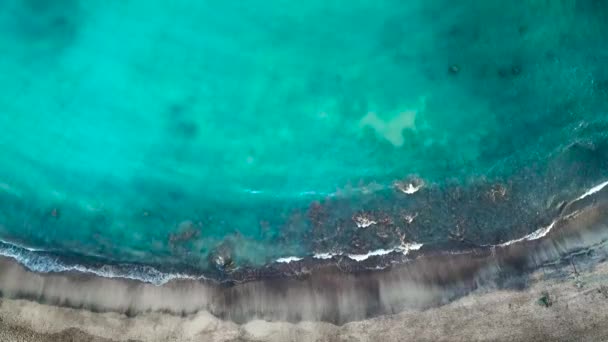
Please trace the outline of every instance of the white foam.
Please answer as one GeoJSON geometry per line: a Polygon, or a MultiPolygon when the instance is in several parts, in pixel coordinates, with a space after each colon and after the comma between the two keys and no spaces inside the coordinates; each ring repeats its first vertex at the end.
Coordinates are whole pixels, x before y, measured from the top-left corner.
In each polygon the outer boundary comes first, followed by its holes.
{"type": "Polygon", "coordinates": [[[358,228],[366,228],[373,225],[377,224],[377,222],[376,221],[363,216],[357,216],[353,218],[358,228]]]}
{"type": "Polygon", "coordinates": [[[174,279],[191,279],[198,280],[207,278],[203,276],[196,276],[180,273],[168,273],[162,272],[151,266],[139,265],[105,265],[95,268],[77,264],[73,265],[66,264],[57,258],[49,255],[42,254],[43,250],[36,249],[20,246],[9,242],[1,241],[4,245],[0,247],[0,255],[14,259],[30,271],[42,273],[53,273],[74,271],[87,274],[91,274],[107,278],[116,278],[136,280],[159,286],[164,284],[174,279]]]}
{"type": "Polygon", "coordinates": [[[399,251],[406,255],[411,251],[414,250],[419,250],[423,245],[422,243],[418,243],[414,242],[415,243],[402,243],[399,247],[395,248],[395,251],[399,251]]]}
{"type": "Polygon", "coordinates": [[[405,255],[407,255],[410,251],[419,249],[424,245],[419,243],[406,243],[392,249],[380,249],[369,252],[365,254],[348,254],[347,256],[351,259],[359,262],[368,259],[369,257],[386,255],[395,252],[399,252],[405,255]]]}
{"type": "Polygon", "coordinates": [[[499,244],[499,246],[506,246],[510,245],[514,243],[520,242],[525,240],[530,241],[538,239],[543,237],[547,235],[551,230],[554,226],[556,222],[556,220],[554,220],[551,224],[546,227],[540,228],[535,231],[520,238],[512,240],[499,244]]]}
{"type": "MultiPolygon", "coordinates": [[[[105,265],[98,267],[92,267],[76,264],[73,265],[62,262],[59,258],[48,255],[46,251],[17,245],[12,243],[0,240],[0,255],[14,259],[30,271],[42,273],[49,273],[68,272],[73,271],[108,278],[116,278],[136,280],[160,286],[176,279],[209,280],[213,280],[202,276],[198,276],[182,273],[169,273],[163,272],[151,266],[131,264],[115,265],[105,265]]],[[[362,261],[372,256],[385,255],[394,252],[401,252],[406,255],[410,250],[419,249],[423,244],[412,243],[414,244],[404,244],[393,249],[379,249],[362,255],[352,254],[346,255],[351,259],[357,261],[362,261]]],[[[343,254],[335,253],[317,253],[312,256],[316,259],[330,259],[335,256],[340,256],[343,254]]],[[[295,256],[291,256],[277,259],[276,262],[281,263],[289,263],[303,260],[303,258],[295,256]]]]}
{"type": "Polygon", "coordinates": [[[577,198],[577,200],[580,200],[586,197],[598,192],[608,185],[608,181],[607,181],[593,187],[586,192],[584,194],[577,198]]]}
{"type": "Polygon", "coordinates": [[[330,259],[339,254],[325,253],[315,253],[313,256],[313,258],[317,259],[321,259],[325,260],[330,259]]]}
{"type": "Polygon", "coordinates": [[[409,194],[413,194],[420,190],[422,187],[422,185],[414,186],[413,184],[409,183],[406,188],[402,190],[404,193],[409,194]]]}
{"type": "Polygon", "coordinates": [[[377,256],[386,255],[391,253],[395,251],[394,249],[387,250],[385,249],[379,249],[377,250],[371,251],[366,254],[347,254],[348,257],[353,260],[358,261],[362,261],[367,259],[372,256],[377,256]]]}
{"type": "Polygon", "coordinates": [[[411,182],[406,184],[404,182],[398,181],[394,183],[394,186],[400,191],[406,194],[411,195],[417,192],[422,188],[424,187],[424,182],[420,180],[419,184],[415,185],[411,182]]]}
{"type": "Polygon", "coordinates": [[[418,215],[418,213],[417,213],[413,215],[411,215],[409,214],[404,216],[404,220],[409,224],[411,224],[418,215]]]}
{"type": "Polygon", "coordinates": [[[293,256],[289,256],[291,257],[286,257],[277,259],[276,262],[281,263],[288,263],[295,262],[303,260],[304,259],[299,257],[293,256]]]}
{"type": "MultiPolygon", "coordinates": [[[[5,240],[0,239],[0,243],[1,243],[12,246],[32,252],[43,252],[44,250],[31,247],[28,247],[24,245],[22,245],[18,243],[5,241],[5,240]]],[[[2,224],[1,226],[0,224],[0,228],[3,228],[2,224]]]]}

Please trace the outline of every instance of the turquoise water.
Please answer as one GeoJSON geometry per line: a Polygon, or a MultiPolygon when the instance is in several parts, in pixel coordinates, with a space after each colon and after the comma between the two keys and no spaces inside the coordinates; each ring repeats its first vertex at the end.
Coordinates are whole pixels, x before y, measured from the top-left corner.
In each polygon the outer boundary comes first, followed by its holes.
{"type": "MultiPolygon", "coordinates": [[[[443,189],[483,182],[513,185],[532,212],[537,212],[552,194],[527,198],[521,193],[590,185],[605,175],[608,84],[607,4],[591,0],[528,0],[516,3],[485,1],[284,1],[153,1],[5,0],[0,5],[0,239],[35,249],[108,261],[181,265],[207,270],[210,257],[228,253],[237,265],[262,265],[280,257],[350,249],[356,228],[350,220],[353,212],[403,205],[419,196],[441,199],[443,189]],[[348,227],[350,233],[337,236],[343,245],[319,243],[312,209],[316,200],[333,210],[324,232],[348,227]],[[410,177],[423,180],[424,189],[408,197],[394,190],[394,182],[410,177]],[[579,168],[558,173],[554,167],[574,164],[579,168]]],[[[431,236],[428,229],[417,228],[407,239],[424,242],[448,240],[447,228],[431,236]]],[[[374,248],[391,247],[408,225],[402,222],[391,228],[394,236],[372,243],[374,248]]],[[[524,234],[538,228],[531,225],[516,231],[524,234]]],[[[505,233],[491,241],[500,242],[511,235],[505,233]]],[[[543,215],[529,214],[540,224],[543,215]]]]}

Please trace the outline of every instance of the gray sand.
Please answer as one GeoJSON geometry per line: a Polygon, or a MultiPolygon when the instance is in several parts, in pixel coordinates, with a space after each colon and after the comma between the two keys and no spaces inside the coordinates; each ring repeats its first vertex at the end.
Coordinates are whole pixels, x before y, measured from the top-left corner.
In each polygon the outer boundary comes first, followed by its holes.
{"type": "Polygon", "coordinates": [[[422,311],[410,311],[337,326],[328,323],[306,322],[295,324],[280,322],[252,321],[243,325],[221,320],[205,312],[185,317],[159,313],[145,313],[132,318],[116,313],[94,313],[89,311],[44,305],[32,301],[3,299],[0,308],[0,341],[54,341],[164,341],[282,341],[514,341],[608,341],[608,272],[608,263],[600,263],[593,269],[580,271],[577,277],[569,266],[561,267],[560,272],[570,272],[566,277],[555,277],[556,270],[550,272],[546,269],[534,273],[531,285],[523,290],[501,290],[476,292],[443,306],[422,311]],[[550,306],[540,305],[539,300],[545,292],[549,294],[550,306]]]}

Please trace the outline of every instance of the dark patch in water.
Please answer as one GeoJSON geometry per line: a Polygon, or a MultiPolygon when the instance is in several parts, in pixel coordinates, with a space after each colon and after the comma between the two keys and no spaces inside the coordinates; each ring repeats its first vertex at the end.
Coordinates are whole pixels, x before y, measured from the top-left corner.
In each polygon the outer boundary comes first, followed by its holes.
{"type": "Polygon", "coordinates": [[[171,104],[166,110],[166,117],[168,124],[169,133],[174,136],[188,140],[195,139],[199,134],[199,126],[193,118],[192,108],[196,102],[194,98],[189,98],[183,101],[171,104]]]}
{"type": "Polygon", "coordinates": [[[177,133],[181,136],[187,139],[195,139],[198,134],[198,126],[195,122],[191,121],[187,121],[185,120],[176,123],[176,127],[175,128],[177,133]]]}
{"type": "Polygon", "coordinates": [[[42,42],[54,50],[61,50],[71,44],[76,38],[82,24],[82,13],[79,0],[57,0],[53,1],[39,0],[25,0],[21,1],[8,1],[3,5],[0,6],[8,9],[12,15],[11,22],[15,34],[20,38],[33,43],[37,44],[42,42]]]}

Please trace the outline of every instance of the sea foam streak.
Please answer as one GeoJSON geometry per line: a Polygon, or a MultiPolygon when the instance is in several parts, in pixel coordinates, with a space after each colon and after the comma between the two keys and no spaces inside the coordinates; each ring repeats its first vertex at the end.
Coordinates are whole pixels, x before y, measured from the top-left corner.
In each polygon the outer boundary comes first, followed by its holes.
{"type": "MultiPolygon", "coordinates": [[[[519,239],[511,240],[498,245],[501,246],[505,246],[522,241],[527,240],[529,241],[538,239],[543,237],[547,235],[551,230],[554,226],[556,222],[556,219],[551,224],[546,227],[541,228],[519,239]]],[[[602,190],[604,187],[608,186],[608,180],[602,183],[591,188],[583,194],[576,199],[575,201],[581,200],[602,190]]]]}
{"type": "MultiPolygon", "coordinates": [[[[416,243],[405,243],[397,247],[390,249],[379,249],[371,251],[365,254],[346,254],[347,257],[351,259],[359,262],[367,259],[373,256],[378,256],[387,255],[391,253],[396,252],[406,255],[412,250],[417,250],[421,248],[424,244],[416,243]]],[[[313,258],[318,259],[324,259],[322,260],[330,259],[336,256],[344,256],[340,253],[317,253],[313,255],[313,258]]]]}
{"type": "Polygon", "coordinates": [[[586,197],[598,192],[608,185],[608,181],[606,181],[594,187],[593,187],[586,192],[584,194],[577,198],[577,200],[580,200],[586,197]]]}
{"type": "Polygon", "coordinates": [[[387,250],[385,249],[379,249],[377,250],[371,251],[365,254],[348,254],[347,256],[351,259],[357,261],[362,261],[367,259],[372,256],[380,256],[389,254],[395,251],[394,249],[387,250]]]}
{"type": "Polygon", "coordinates": [[[291,257],[286,257],[277,259],[276,262],[281,263],[289,263],[299,261],[301,261],[303,258],[298,257],[294,256],[289,256],[291,257]]]}
{"type": "Polygon", "coordinates": [[[543,237],[548,234],[550,230],[554,227],[556,221],[553,221],[551,224],[546,227],[541,228],[535,231],[520,238],[512,240],[499,244],[499,246],[506,246],[519,242],[526,240],[529,241],[538,239],[543,237]]]}
{"type": "Polygon", "coordinates": [[[315,253],[312,258],[325,260],[329,259],[334,258],[332,257],[337,256],[340,254],[326,253],[315,253]]]}
{"type": "Polygon", "coordinates": [[[180,273],[168,273],[160,271],[151,266],[130,264],[116,265],[105,265],[98,267],[89,267],[77,264],[67,264],[56,257],[44,254],[44,251],[20,246],[4,241],[0,240],[0,255],[11,258],[15,260],[31,271],[42,273],[53,273],[74,271],[84,273],[93,274],[101,277],[112,278],[120,278],[136,280],[157,285],[162,285],[174,279],[207,279],[202,276],[196,276],[180,273]]]}

